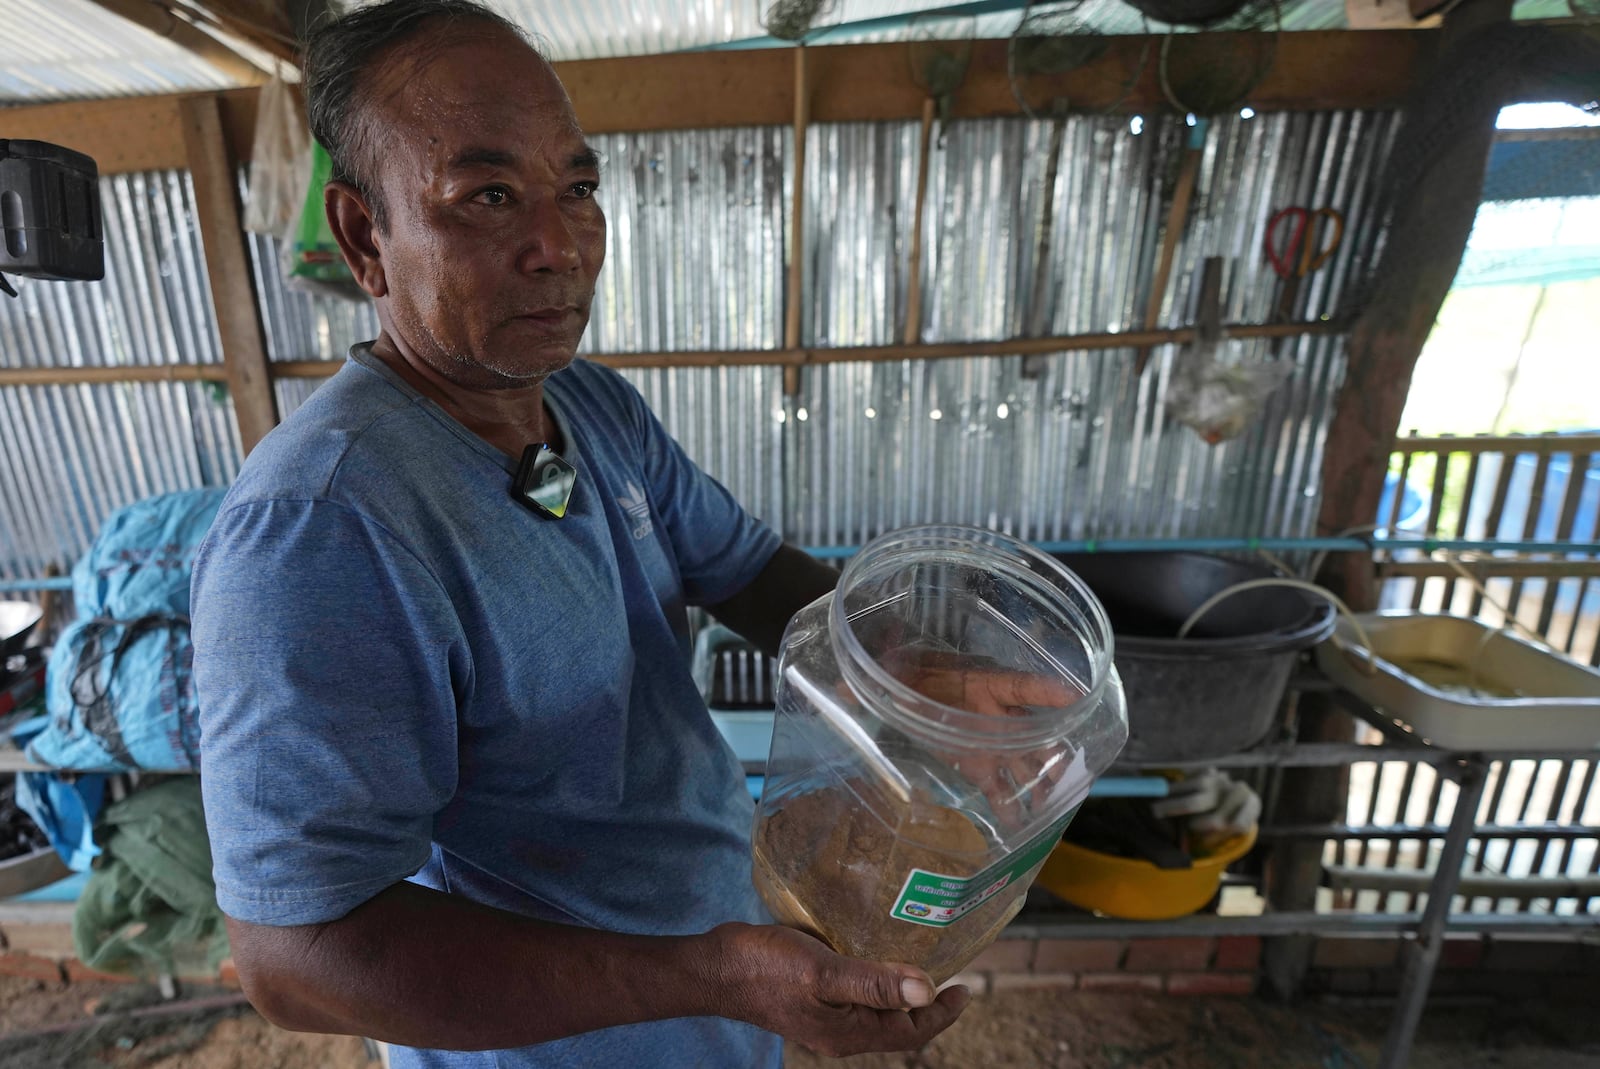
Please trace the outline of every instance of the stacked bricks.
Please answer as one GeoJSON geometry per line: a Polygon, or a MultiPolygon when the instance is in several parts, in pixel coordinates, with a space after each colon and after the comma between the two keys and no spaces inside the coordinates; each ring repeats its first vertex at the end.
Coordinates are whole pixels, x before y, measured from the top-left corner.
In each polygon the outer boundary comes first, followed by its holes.
{"type": "MultiPolygon", "coordinates": [[[[966,985],[976,994],[1028,988],[1204,995],[1248,996],[1257,990],[1263,940],[1254,936],[1132,939],[1002,939],[980,954],[955,981],[966,985]]],[[[1438,996],[1517,996],[1600,1002],[1600,944],[1560,936],[1448,934],[1430,990],[1438,996]]],[[[1318,938],[1306,984],[1307,993],[1386,998],[1398,994],[1402,970],[1402,940],[1395,936],[1340,935],[1318,938]]]]}
{"type": "MultiPolygon", "coordinates": [[[[52,984],[92,981],[110,981],[131,982],[133,977],[103,973],[88,967],[76,958],[70,922],[53,920],[44,922],[8,923],[0,931],[0,976],[16,976],[52,984]]],[[[218,976],[181,977],[185,982],[238,988],[237,973],[230,958],[223,962],[218,976]]]]}
{"type": "Polygon", "coordinates": [[[1141,939],[1001,939],[980,954],[954,982],[964,983],[976,994],[1028,988],[1159,993],[1179,995],[1250,995],[1256,991],[1262,941],[1254,936],[1141,939]]]}
{"type": "MultiPolygon", "coordinates": [[[[1600,945],[1563,936],[1455,933],[1446,934],[1429,994],[1440,996],[1491,996],[1600,1002],[1600,945]]],[[[1398,991],[1402,969],[1402,940],[1392,936],[1338,936],[1318,939],[1306,988],[1311,992],[1353,996],[1392,996],[1398,991]]]]}

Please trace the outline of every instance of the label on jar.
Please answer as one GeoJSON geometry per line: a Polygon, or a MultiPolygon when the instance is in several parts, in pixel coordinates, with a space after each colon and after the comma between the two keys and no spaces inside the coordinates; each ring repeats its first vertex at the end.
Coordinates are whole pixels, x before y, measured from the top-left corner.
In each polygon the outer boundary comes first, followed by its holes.
{"type": "Polygon", "coordinates": [[[917,868],[912,869],[891,911],[891,916],[896,919],[926,926],[944,927],[963,917],[1022,877],[1052,851],[1081,804],[1082,800],[1023,847],[991,866],[970,877],[949,876],[917,868]]]}

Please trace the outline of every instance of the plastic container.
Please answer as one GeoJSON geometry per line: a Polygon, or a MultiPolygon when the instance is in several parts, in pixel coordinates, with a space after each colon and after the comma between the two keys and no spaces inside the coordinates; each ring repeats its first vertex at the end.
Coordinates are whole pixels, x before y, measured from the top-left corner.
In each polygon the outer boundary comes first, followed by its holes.
{"type": "Polygon", "coordinates": [[[1211,608],[1182,641],[1176,637],[1179,628],[1208,598],[1240,582],[1273,576],[1269,568],[1204,554],[1179,552],[1064,555],[1058,558],[1081,577],[1104,605],[1115,633],[1116,663],[1128,695],[1130,738],[1122,760],[1147,764],[1209,760],[1254,747],[1272,730],[1288,679],[1301,652],[1326,639],[1335,626],[1335,610],[1327,600],[1294,588],[1257,588],[1232,595],[1211,608]]]}
{"type": "Polygon", "coordinates": [[[1373,672],[1367,672],[1354,628],[1342,621],[1333,638],[1317,649],[1318,662],[1325,675],[1355,695],[1410,725],[1415,732],[1436,745],[1456,749],[1537,749],[1570,750],[1600,747],[1600,673],[1560,654],[1469,618],[1407,612],[1359,615],[1374,650],[1373,672]]]}
{"type": "Polygon", "coordinates": [[[753,835],[756,886],[778,921],[812,932],[844,955],[918,965],[939,982],[954,974],[991,942],[1021,907],[1026,891],[1097,775],[1114,761],[1126,738],[1126,713],[1105,612],[1084,584],[1050,557],[1003,535],[962,527],[917,527],[871,542],[847,565],[836,591],[797,613],[785,636],[779,664],[774,735],[753,835]]]}
{"type": "Polygon", "coordinates": [[[1212,854],[1196,858],[1188,869],[1163,869],[1144,859],[1118,857],[1068,842],[1057,845],[1038,875],[1038,884],[1071,904],[1113,917],[1136,920],[1162,920],[1188,915],[1204,907],[1216,894],[1227,866],[1247,854],[1257,839],[1257,829],[1221,842],[1212,854]]]}

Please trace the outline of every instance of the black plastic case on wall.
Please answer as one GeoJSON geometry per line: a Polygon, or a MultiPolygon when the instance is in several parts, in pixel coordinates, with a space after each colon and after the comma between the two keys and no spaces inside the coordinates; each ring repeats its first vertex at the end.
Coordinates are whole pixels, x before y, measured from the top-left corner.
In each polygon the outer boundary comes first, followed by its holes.
{"type": "Polygon", "coordinates": [[[88,281],[104,278],[104,248],[97,166],[89,156],[42,141],[0,139],[0,273],[46,279],[88,281]]]}

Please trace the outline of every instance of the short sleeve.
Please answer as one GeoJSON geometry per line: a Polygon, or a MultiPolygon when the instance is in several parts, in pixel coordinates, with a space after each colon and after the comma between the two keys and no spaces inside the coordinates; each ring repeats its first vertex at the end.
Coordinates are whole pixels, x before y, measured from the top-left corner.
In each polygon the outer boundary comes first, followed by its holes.
{"type": "Polygon", "coordinates": [[[470,661],[456,616],[436,578],[390,533],[341,504],[326,501],[265,501],[223,508],[197,558],[191,593],[194,669],[201,723],[201,778],[219,906],[234,919],[272,926],[332,921],[421,868],[430,854],[434,816],[455,793],[457,771],[455,693],[470,675],[470,661]]]}
{"type": "Polygon", "coordinates": [[[782,544],[778,533],[748,513],[724,486],[700,469],[661,425],[640,396],[629,386],[636,408],[651,499],[666,527],[689,604],[713,606],[735,595],[755,579],[782,544]]]}

